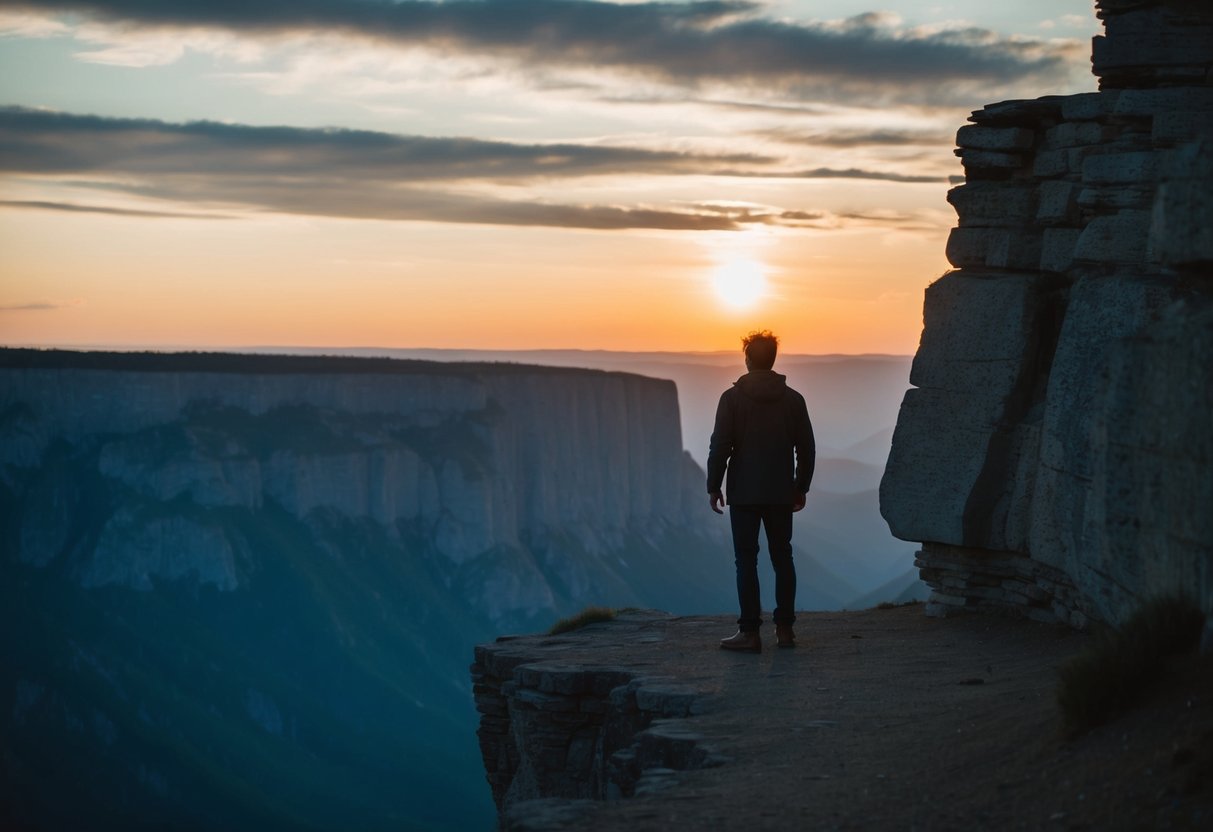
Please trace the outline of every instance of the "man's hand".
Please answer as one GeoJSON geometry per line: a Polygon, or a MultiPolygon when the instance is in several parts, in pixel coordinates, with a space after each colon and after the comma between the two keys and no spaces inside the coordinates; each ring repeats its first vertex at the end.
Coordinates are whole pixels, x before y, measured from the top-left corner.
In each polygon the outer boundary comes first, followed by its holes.
{"type": "Polygon", "coordinates": [[[718,514],[723,514],[724,499],[723,494],[719,491],[709,492],[709,497],[710,505],[713,511],[718,514]]]}
{"type": "Polygon", "coordinates": [[[797,492],[794,496],[792,507],[792,512],[798,512],[804,508],[806,504],[806,494],[797,492]]]}

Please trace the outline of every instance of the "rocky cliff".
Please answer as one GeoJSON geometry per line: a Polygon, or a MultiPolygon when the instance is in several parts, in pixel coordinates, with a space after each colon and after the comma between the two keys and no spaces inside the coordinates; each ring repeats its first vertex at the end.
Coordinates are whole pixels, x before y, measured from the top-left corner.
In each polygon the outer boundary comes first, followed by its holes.
{"type": "Polygon", "coordinates": [[[935,591],[927,611],[941,615],[958,608],[1011,605],[1044,620],[1120,622],[1144,596],[1185,591],[1213,611],[1213,161],[1213,14],[1205,2],[1101,0],[1096,5],[1106,33],[1094,39],[1093,68],[1100,81],[1099,92],[997,103],[976,111],[956,136],[966,181],[948,194],[960,218],[946,248],[953,270],[927,288],[922,335],[881,488],[882,512],[896,537],[923,543],[917,565],[935,591]]]}
{"type": "Polygon", "coordinates": [[[452,828],[489,824],[492,810],[481,784],[466,660],[473,644],[503,630],[540,628],[588,603],[694,611],[728,605],[731,558],[721,525],[705,523],[701,470],[682,450],[675,385],[629,374],[519,366],[262,356],[87,354],[0,350],[0,599],[8,642],[0,679],[5,747],[2,825],[37,819],[51,827],[187,820],[215,828],[452,828]]]}

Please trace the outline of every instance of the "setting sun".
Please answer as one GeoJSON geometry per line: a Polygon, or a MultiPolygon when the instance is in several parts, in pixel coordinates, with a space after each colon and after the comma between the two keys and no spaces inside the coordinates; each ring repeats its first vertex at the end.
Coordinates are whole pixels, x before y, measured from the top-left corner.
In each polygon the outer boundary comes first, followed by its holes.
{"type": "Polygon", "coordinates": [[[767,287],[765,267],[757,261],[749,259],[737,259],[724,262],[717,266],[711,277],[713,287],[717,295],[724,304],[733,309],[746,309],[752,307],[765,296],[767,287]]]}

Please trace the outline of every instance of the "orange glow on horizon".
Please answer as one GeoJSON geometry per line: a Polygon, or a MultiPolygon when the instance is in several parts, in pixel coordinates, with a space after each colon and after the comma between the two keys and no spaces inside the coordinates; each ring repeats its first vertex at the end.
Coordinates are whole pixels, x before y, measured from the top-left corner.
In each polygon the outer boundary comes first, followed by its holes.
{"type": "Polygon", "coordinates": [[[921,328],[922,289],[945,270],[942,236],[897,234],[876,230],[785,232],[762,239],[760,250],[739,237],[725,238],[728,247],[680,233],[614,233],[377,223],[270,216],[231,221],[163,220],[8,211],[0,231],[4,278],[0,285],[0,340],[7,345],[224,348],[281,346],[487,349],[598,349],[640,351],[732,351],[745,331],[768,328],[778,333],[787,353],[914,353],[921,328]],[[738,296],[724,305],[713,288],[714,274],[727,276],[738,296]],[[765,283],[761,296],[743,297],[746,279],[765,283]]]}

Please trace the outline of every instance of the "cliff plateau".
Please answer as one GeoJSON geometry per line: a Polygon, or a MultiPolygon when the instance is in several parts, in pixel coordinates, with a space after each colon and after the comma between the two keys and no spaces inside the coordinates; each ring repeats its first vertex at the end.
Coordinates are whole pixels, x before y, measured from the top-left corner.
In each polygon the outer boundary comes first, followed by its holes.
{"type": "Polygon", "coordinates": [[[1099,92],[997,103],[976,111],[956,137],[967,180],[948,195],[960,218],[946,248],[953,270],[930,286],[925,296],[924,327],[881,487],[881,510],[896,537],[923,543],[917,563],[933,591],[929,614],[990,606],[1015,607],[1035,618],[1084,625],[1090,618],[1118,624],[1146,597],[1183,591],[1213,612],[1213,206],[1213,14],[1205,3],[1145,0],[1102,0],[1096,5],[1106,33],[1093,41],[1093,68],[1100,81],[1099,92]]]}

